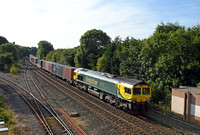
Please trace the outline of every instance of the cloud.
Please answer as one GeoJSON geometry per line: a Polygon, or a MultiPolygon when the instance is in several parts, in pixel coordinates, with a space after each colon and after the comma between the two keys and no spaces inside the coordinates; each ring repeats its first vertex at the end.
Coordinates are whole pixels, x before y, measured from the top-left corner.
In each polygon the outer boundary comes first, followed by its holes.
{"type": "Polygon", "coordinates": [[[3,18],[5,20],[0,22],[1,34],[11,40],[16,42],[18,44],[26,46],[37,46],[37,43],[41,40],[46,40],[50,42],[57,48],[68,48],[78,46],[80,37],[88,30],[95,28],[97,29],[101,29],[113,38],[119,35],[123,37],[135,35],[138,38],[142,38],[144,33],[150,33],[149,29],[153,27],[152,23],[154,19],[151,17],[153,14],[143,8],[136,5],[125,2],[119,0],[113,1],[93,0],[37,0],[21,0],[17,1],[13,0],[4,1],[3,6],[0,10],[1,13],[4,12],[3,18]],[[145,22],[149,23],[146,26],[145,22]],[[143,26],[140,24],[144,24],[143,26]]]}
{"type": "MultiPolygon", "coordinates": [[[[113,39],[117,36],[121,36],[122,38],[126,38],[127,36],[141,39],[146,38],[151,35],[156,27],[160,22],[160,21],[169,19],[171,17],[170,12],[166,11],[165,13],[170,13],[166,19],[162,17],[163,14],[156,10],[156,8],[151,5],[159,2],[156,0],[152,0],[148,2],[141,2],[125,0],[113,0],[109,1],[103,0],[17,0],[7,0],[1,2],[1,7],[0,9],[1,15],[0,28],[2,36],[6,37],[10,42],[14,41],[18,44],[26,46],[37,46],[37,43],[41,40],[46,40],[52,43],[56,49],[59,48],[71,48],[79,45],[79,40],[82,35],[88,30],[94,29],[94,28],[103,30],[105,32],[113,39]]],[[[184,21],[189,19],[186,17],[178,17],[184,21]]],[[[189,7],[193,6],[186,3],[182,3],[189,7]]],[[[173,20],[177,16],[172,16],[173,20]]]]}

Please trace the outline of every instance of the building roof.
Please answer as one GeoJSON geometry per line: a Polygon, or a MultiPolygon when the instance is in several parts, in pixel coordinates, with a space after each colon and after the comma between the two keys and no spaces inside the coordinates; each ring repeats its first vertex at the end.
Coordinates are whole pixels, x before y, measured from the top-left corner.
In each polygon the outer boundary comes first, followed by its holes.
{"type": "Polygon", "coordinates": [[[180,88],[175,88],[175,90],[183,91],[184,92],[188,92],[196,94],[200,94],[200,89],[199,89],[195,87],[183,86],[178,87],[180,88]]]}

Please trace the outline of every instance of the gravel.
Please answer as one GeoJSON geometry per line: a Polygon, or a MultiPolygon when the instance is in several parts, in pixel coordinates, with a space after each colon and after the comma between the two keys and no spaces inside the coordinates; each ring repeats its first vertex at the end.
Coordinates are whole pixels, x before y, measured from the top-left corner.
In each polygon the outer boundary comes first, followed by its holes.
{"type": "MultiPolygon", "coordinates": [[[[116,127],[114,126],[102,119],[97,116],[74,101],[69,97],[61,92],[57,90],[35,74],[33,74],[33,77],[36,82],[39,86],[45,96],[56,110],[60,109],[60,108],[64,110],[69,116],[71,112],[78,112],[80,116],[71,118],[88,134],[102,135],[103,134],[124,134],[123,132],[116,130],[116,127]]],[[[7,103],[10,107],[13,110],[15,119],[16,119],[17,129],[14,134],[19,135],[17,134],[30,135],[45,134],[44,128],[42,126],[32,111],[28,106],[15,91],[7,86],[3,85],[5,84],[0,83],[0,92],[5,98],[7,103]]],[[[176,122],[173,120],[169,120],[169,118],[164,115],[161,115],[157,113],[149,112],[148,111],[148,116],[152,119],[157,121],[156,124],[164,122],[167,125],[177,127],[182,127],[181,130],[184,129],[185,133],[192,134],[200,134],[200,130],[195,129],[197,128],[192,128],[191,129],[189,125],[180,125],[181,122],[176,122]]],[[[25,82],[24,79],[24,68],[21,68],[20,75],[16,78],[11,75],[12,74],[0,72],[0,77],[2,73],[23,87],[26,88],[25,82]]],[[[159,124],[160,127],[163,124],[159,124]]]]}

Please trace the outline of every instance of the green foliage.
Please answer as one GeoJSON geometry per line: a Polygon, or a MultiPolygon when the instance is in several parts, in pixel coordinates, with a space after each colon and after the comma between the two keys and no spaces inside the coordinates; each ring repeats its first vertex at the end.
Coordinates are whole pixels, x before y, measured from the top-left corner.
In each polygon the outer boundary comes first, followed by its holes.
{"type": "Polygon", "coordinates": [[[30,47],[32,48],[28,47],[27,47],[29,54],[34,54],[32,55],[36,56],[38,49],[35,47],[30,47]]]}
{"type": "Polygon", "coordinates": [[[74,59],[74,57],[76,53],[76,48],[72,49],[59,49],[54,51],[50,51],[47,55],[45,59],[45,60],[50,61],[56,62],[62,64],[66,65],[75,66],[74,59]]]}
{"type": "Polygon", "coordinates": [[[137,74],[142,74],[140,69],[141,65],[140,60],[138,56],[139,55],[142,48],[141,47],[141,41],[139,40],[137,40],[133,38],[129,39],[130,38],[126,38],[122,45],[122,48],[120,52],[119,51],[120,62],[121,60],[120,65],[120,75],[122,76],[131,77],[139,75],[137,74]]]}
{"type": "Polygon", "coordinates": [[[116,54],[117,54],[117,46],[120,46],[120,43],[118,43],[114,42],[116,43],[111,43],[107,45],[106,49],[102,57],[100,57],[97,61],[97,71],[108,72],[108,73],[119,74],[119,59],[116,54]]]}
{"type": "Polygon", "coordinates": [[[106,47],[110,42],[110,38],[107,34],[100,30],[93,29],[88,31],[82,36],[81,35],[80,41],[80,45],[77,50],[77,52],[74,59],[76,67],[80,67],[87,68],[95,70],[96,68],[97,59],[102,56],[106,47]]]}
{"type": "Polygon", "coordinates": [[[47,55],[45,59],[45,60],[49,61],[53,61],[52,56],[55,51],[50,51],[47,55]]]}
{"type": "Polygon", "coordinates": [[[18,61],[19,59],[19,53],[17,49],[16,45],[15,45],[11,43],[5,43],[7,44],[2,44],[0,47],[0,54],[8,52],[12,53],[13,57],[14,62],[15,61],[18,61]]]}
{"type": "Polygon", "coordinates": [[[199,88],[200,90],[200,82],[198,83],[197,84],[197,88],[199,88]]]}
{"type": "Polygon", "coordinates": [[[62,51],[60,55],[60,59],[59,63],[66,65],[75,66],[74,59],[77,49],[75,48],[73,49],[66,49],[62,50],[62,51]]]}
{"type": "Polygon", "coordinates": [[[15,72],[17,66],[11,64],[16,63],[16,61],[31,52],[33,54],[37,53],[37,57],[67,65],[86,68],[103,72],[107,72],[118,75],[131,78],[138,75],[146,75],[149,83],[152,87],[152,100],[157,103],[161,101],[168,105],[171,91],[171,88],[183,85],[195,86],[200,87],[200,25],[194,26],[191,28],[186,28],[176,23],[165,23],[161,22],[156,28],[154,33],[148,39],[139,40],[127,37],[124,41],[119,37],[116,37],[112,42],[107,34],[100,30],[93,29],[86,32],[84,34],[80,39],[80,45],[78,48],[70,49],[59,49],[54,51],[53,46],[48,41],[40,41],[38,44],[38,52],[36,48],[26,48],[17,46],[9,43],[0,36],[0,44],[5,43],[0,46],[0,69],[15,72]],[[11,66],[13,70],[10,70],[11,66]]]}
{"type": "Polygon", "coordinates": [[[53,46],[50,42],[46,41],[42,40],[44,41],[40,41],[38,44],[38,46],[37,57],[41,59],[44,59],[49,52],[54,50],[53,46]]]}
{"type": "Polygon", "coordinates": [[[1,53],[0,56],[0,70],[2,70],[9,71],[9,70],[11,66],[14,61],[13,57],[13,53],[9,52],[4,52],[6,53],[1,53]]]}
{"type": "Polygon", "coordinates": [[[12,111],[9,109],[7,105],[3,103],[3,99],[1,95],[0,98],[0,121],[4,121],[7,128],[8,126],[9,130],[10,131],[11,131],[15,129],[15,120],[14,120],[12,111]]]}
{"type": "Polygon", "coordinates": [[[145,73],[147,75],[148,79],[151,84],[156,84],[156,87],[152,88],[157,92],[153,92],[153,99],[157,101],[163,101],[167,94],[171,89],[172,87],[176,87],[180,85],[195,85],[200,79],[200,43],[199,36],[196,35],[200,32],[199,26],[194,26],[196,27],[186,29],[182,27],[177,24],[167,23],[166,25],[164,24],[158,25],[155,33],[149,38],[143,42],[143,46],[142,50],[140,54],[142,69],[145,73]]]}
{"type": "Polygon", "coordinates": [[[200,26],[198,25],[191,28],[185,29],[185,27],[179,26],[178,23],[166,23],[168,24],[161,23],[157,27],[153,35],[148,38],[141,41],[133,38],[127,38],[123,41],[118,37],[110,44],[106,48],[103,56],[98,59],[97,66],[97,70],[100,71],[118,74],[118,75],[127,77],[131,77],[139,75],[145,74],[149,83],[152,87],[152,100],[157,103],[161,101],[167,104],[169,103],[167,99],[170,95],[172,88],[180,85],[184,85],[195,86],[200,80],[200,26]],[[114,68],[116,72],[112,70],[114,68]]]}
{"type": "Polygon", "coordinates": [[[16,47],[19,53],[19,58],[22,59],[24,57],[29,55],[29,51],[27,47],[20,46],[16,45],[16,47]]]}
{"type": "Polygon", "coordinates": [[[3,44],[8,43],[8,41],[5,37],[1,36],[0,37],[0,45],[3,44]]]}
{"type": "Polygon", "coordinates": [[[0,47],[0,70],[7,71],[5,72],[10,72],[15,75],[17,75],[19,70],[20,65],[18,64],[19,62],[19,51],[21,54],[21,56],[26,55],[27,55],[27,52],[25,47],[23,47],[9,43],[5,43],[7,44],[2,44],[0,47]],[[25,50],[24,52],[22,51],[25,50]]]}
{"type": "Polygon", "coordinates": [[[97,62],[97,66],[96,67],[97,71],[104,72],[106,72],[107,63],[105,62],[107,62],[104,54],[102,57],[98,58],[97,62]]]}
{"type": "Polygon", "coordinates": [[[17,67],[15,67],[17,66],[13,63],[10,69],[10,73],[12,73],[14,75],[18,75],[19,68],[17,67]]]}

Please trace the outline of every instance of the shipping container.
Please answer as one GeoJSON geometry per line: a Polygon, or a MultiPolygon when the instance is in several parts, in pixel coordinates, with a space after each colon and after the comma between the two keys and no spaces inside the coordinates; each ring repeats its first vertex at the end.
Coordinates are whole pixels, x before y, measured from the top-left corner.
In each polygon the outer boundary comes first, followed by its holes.
{"type": "Polygon", "coordinates": [[[55,63],[53,63],[53,74],[58,75],[56,76],[62,77],[63,75],[63,69],[64,65],[55,63]]]}
{"type": "Polygon", "coordinates": [[[69,66],[64,66],[63,69],[63,79],[65,79],[69,81],[71,84],[73,80],[74,70],[77,68],[69,66]]]}
{"type": "Polygon", "coordinates": [[[44,70],[48,71],[48,67],[49,61],[45,61],[45,65],[44,70]]]}
{"type": "Polygon", "coordinates": [[[48,62],[48,70],[46,70],[53,74],[53,62],[48,62]]]}
{"type": "Polygon", "coordinates": [[[42,70],[43,68],[45,71],[45,67],[47,63],[48,62],[43,60],[42,66],[42,70]]]}

